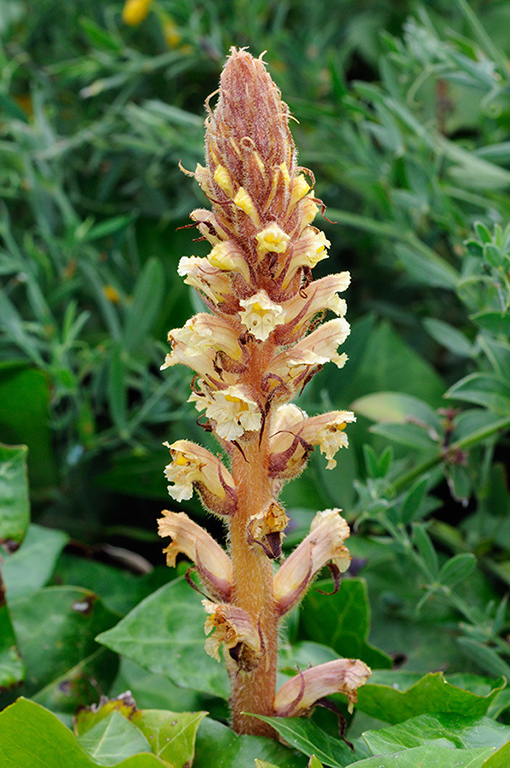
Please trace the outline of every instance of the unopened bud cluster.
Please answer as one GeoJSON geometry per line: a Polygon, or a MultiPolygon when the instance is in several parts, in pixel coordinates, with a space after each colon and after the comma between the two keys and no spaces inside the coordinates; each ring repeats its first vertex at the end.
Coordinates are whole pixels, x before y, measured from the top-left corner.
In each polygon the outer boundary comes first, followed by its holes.
{"type": "MultiPolygon", "coordinates": [[[[290,402],[326,362],[342,367],[347,358],[337,350],[349,333],[344,299],[339,296],[349,285],[350,275],[344,272],[313,281],[312,269],[327,256],[328,240],[312,223],[321,203],[313,196],[313,173],[297,166],[295,149],[288,125],[288,110],[262,62],[245,51],[233,50],[222,74],[217,104],[206,120],[206,167],[198,165],[193,174],[213,207],[193,211],[191,217],[212,249],[207,257],[183,257],[177,271],[198,292],[210,311],[195,315],[181,328],[169,331],[171,349],[162,368],[183,363],[195,372],[190,396],[206,428],[213,431],[224,451],[224,461],[195,443],[182,439],[168,446],[172,460],[166,469],[170,495],[178,501],[189,499],[196,490],[207,510],[223,518],[230,530],[230,554],[183,513],[164,512],[159,534],[172,540],[166,550],[169,566],[181,552],[194,562],[206,594],[206,652],[219,660],[219,647],[223,645],[234,690],[242,677],[239,706],[259,714],[294,715],[309,711],[315,701],[332,692],[344,692],[351,703],[371,672],[361,661],[342,659],[301,672],[274,694],[277,621],[300,601],[319,570],[328,564],[336,582],[349,565],[350,557],[345,544],[350,528],[336,509],[319,512],[312,521],[309,534],[275,572],[272,561],[281,557],[281,538],[290,519],[277,499],[282,485],[302,471],[312,450],[318,448],[333,469],[337,450],[347,446],[346,425],[355,419],[350,411],[336,411],[311,417],[290,402]],[[253,680],[272,678],[273,691],[268,695],[245,695],[253,680]],[[328,311],[337,317],[323,321],[328,311]]],[[[238,730],[259,733],[242,719],[238,730]]]]}

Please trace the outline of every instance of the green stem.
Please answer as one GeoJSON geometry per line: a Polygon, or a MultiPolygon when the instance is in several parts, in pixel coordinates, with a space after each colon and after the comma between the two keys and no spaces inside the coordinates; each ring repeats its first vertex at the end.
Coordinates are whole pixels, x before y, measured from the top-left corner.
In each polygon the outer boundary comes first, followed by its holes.
{"type": "MultiPolygon", "coordinates": [[[[500,431],[510,428],[510,417],[505,417],[495,422],[478,430],[451,445],[449,449],[453,452],[466,449],[484,441],[484,440],[500,431]]],[[[437,453],[427,459],[409,470],[398,478],[392,483],[391,488],[394,492],[398,492],[422,474],[443,461],[444,457],[442,453],[437,453]]]]}

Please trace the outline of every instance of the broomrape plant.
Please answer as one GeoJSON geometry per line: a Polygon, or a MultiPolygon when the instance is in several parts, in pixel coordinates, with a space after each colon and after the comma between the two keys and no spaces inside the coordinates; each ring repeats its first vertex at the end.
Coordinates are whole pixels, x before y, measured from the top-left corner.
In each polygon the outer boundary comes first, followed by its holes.
{"type": "Polygon", "coordinates": [[[198,208],[190,216],[213,248],[207,258],[183,257],[177,272],[200,293],[211,313],[199,313],[168,335],[172,348],[162,368],[182,363],[195,371],[190,399],[205,416],[205,429],[212,430],[226,454],[230,468],[208,450],[185,439],[168,445],[172,460],[166,468],[170,495],[178,501],[190,499],[195,490],[205,507],[228,525],[229,553],[184,513],[166,511],[159,523],[159,534],[172,540],[165,550],[168,565],[174,566],[179,552],[193,560],[206,594],[205,651],[219,661],[222,644],[230,678],[233,727],[238,733],[276,735],[269,725],[245,713],[269,716],[298,716],[309,711],[317,701],[334,692],[346,693],[350,708],[356,700],[356,689],[367,681],[371,670],[360,660],[341,659],[301,671],[276,691],[278,622],[301,600],[317,573],[327,564],[338,588],[341,574],[349,567],[350,555],[345,543],[350,529],[336,508],[322,511],[313,518],[309,534],[275,572],[274,561],[282,558],[280,543],[289,519],[277,497],[284,483],[300,474],[313,447],[319,447],[333,469],[337,450],[347,446],[346,425],[356,419],[350,411],[335,411],[311,417],[290,401],[327,361],[342,367],[347,357],[336,350],[349,334],[345,301],[338,295],[348,287],[351,276],[345,272],[313,281],[312,269],[327,256],[328,240],[312,223],[322,202],[313,196],[313,173],[296,165],[296,151],[288,125],[289,113],[263,63],[245,51],[233,49],[222,74],[216,108],[213,112],[206,100],[206,167],[198,165],[193,175],[212,204],[212,211],[198,208]],[[322,323],[328,309],[338,317],[322,323]]]}

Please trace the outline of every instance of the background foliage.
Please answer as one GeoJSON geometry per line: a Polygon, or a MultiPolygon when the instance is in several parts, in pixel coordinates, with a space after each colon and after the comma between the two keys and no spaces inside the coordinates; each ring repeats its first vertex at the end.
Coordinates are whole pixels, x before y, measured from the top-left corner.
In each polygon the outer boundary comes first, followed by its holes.
{"type": "MultiPolygon", "coordinates": [[[[0,602],[0,703],[26,697],[0,715],[2,735],[17,728],[38,749],[42,731],[76,751],[75,765],[167,766],[171,757],[152,743],[156,731],[172,740],[182,765],[194,757],[199,768],[216,749],[225,766],[300,766],[314,753],[312,765],[387,765],[430,765],[441,732],[445,765],[508,765],[508,694],[503,685],[510,675],[506,594],[510,580],[510,499],[508,485],[510,406],[510,144],[509,7],[507,2],[371,2],[291,0],[154,0],[140,25],[123,22],[121,1],[0,0],[0,532],[6,600],[0,602]],[[204,203],[198,188],[180,173],[203,159],[203,99],[215,89],[226,52],[232,44],[262,53],[296,120],[293,130],[302,165],[312,168],[329,218],[322,223],[333,246],[323,271],[350,269],[348,365],[343,371],[324,370],[311,383],[299,403],[309,412],[352,406],[359,418],[349,429],[350,446],[331,473],[314,454],[305,473],[283,492],[294,523],[285,543],[299,542],[316,509],[340,506],[357,533],[349,541],[355,564],[337,596],[312,591],[285,628],[281,674],[342,655],[360,657],[376,669],[349,730],[354,753],[339,739],[333,714],[318,711],[311,720],[278,723],[292,750],[264,740],[246,741],[226,729],[225,683],[220,666],[204,655],[201,608],[188,586],[163,567],[154,521],[162,506],[170,506],[162,470],[168,459],[161,442],[184,437],[207,442],[188,403],[189,377],[184,370],[158,371],[166,350],[166,332],[200,309],[200,302],[175,275],[180,256],[206,253],[186,226],[190,209],[204,203]],[[74,727],[78,741],[64,728],[77,707],[131,689],[143,714],[134,725],[124,699],[74,727]],[[176,712],[186,711],[179,736],[167,735],[176,712]]],[[[190,514],[205,517],[195,501],[182,505],[190,514]]],[[[14,767],[20,755],[4,752],[14,767]]]]}

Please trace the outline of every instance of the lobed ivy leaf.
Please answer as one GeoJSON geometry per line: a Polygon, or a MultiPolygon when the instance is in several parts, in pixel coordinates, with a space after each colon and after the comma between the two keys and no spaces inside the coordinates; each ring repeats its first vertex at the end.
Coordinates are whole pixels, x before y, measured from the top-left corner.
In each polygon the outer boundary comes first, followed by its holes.
{"type": "Polygon", "coordinates": [[[373,668],[391,668],[392,664],[390,657],[380,650],[370,645],[367,641],[370,625],[370,608],[366,583],[364,579],[352,578],[343,580],[340,590],[335,594],[322,594],[317,590],[330,591],[328,581],[319,582],[308,592],[301,606],[299,615],[300,627],[300,637],[314,641],[330,647],[342,657],[359,658],[373,668]]]}
{"type": "Polygon", "coordinates": [[[78,738],[78,742],[84,751],[98,764],[102,766],[113,766],[125,759],[142,752],[151,753],[151,748],[147,739],[135,725],[116,711],[112,711],[109,715],[94,725],[84,734],[78,738]]]}
{"type": "Polygon", "coordinates": [[[75,732],[80,742],[92,756],[99,760],[100,752],[103,760],[109,755],[114,756],[117,742],[121,744],[124,738],[132,754],[139,752],[144,745],[172,768],[186,768],[192,764],[194,757],[196,733],[207,712],[173,712],[168,710],[138,709],[132,695],[128,692],[113,699],[102,702],[100,706],[80,710],[75,717],[74,724],[75,732]]]}
{"type": "MultiPolygon", "coordinates": [[[[2,757],[2,768],[19,768],[23,766],[38,768],[94,768],[105,764],[92,759],[83,749],[74,736],[55,715],[34,702],[22,698],[0,713],[0,753],[2,757]]],[[[165,768],[165,763],[151,753],[141,753],[116,762],[117,768],[165,768]]]]}
{"type": "Polygon", "coordinates": [[[417,674],[400,671],[376,670],[366,685],[358,691],[358,709],[373,717],[395,724],[415,716],[428,713],[454,713],[467,717],[483,717],[497,694],[507,684],[504,678],[493,680],[472,675],[453,675],[446,679],[442,672],[430,673],[421,678],[417,674]]]}
{"type": "Polygon", "coordinates": [[[486,767],[485,760],[494,754],[494,748],[486,747],[474,749],[452,749],[445,747],[439,747],[435,745],[429,745],[403,750],[392,754],[375,756],[362,760],[355,764],[357,768],[479,768],[486,767]]]}
{"type": "Polygon", "coordinates": [[[437,746],[449,746],[457,749],[464,748],[492,747],[499,748],[510,740],[510,726],[499,723],[487,717],[479,718],[467,718],[454,714],[426,714],[415,717],[393,726],[370,731],[363,733],[363,738],[374,755],[393,753],[397,751],[426,745],[432,742],[437,746]]]}
{"type": "MultiPolygon", "coordinates": [[[[0,603],[0,691],[5,691],[14,687],[21,683],[25,675],[25,667],[17,646],[17,641],[12,624],[8,608],[5,602],[0,603]]],[[[1,586],[1,578],[0,581],[0,598],[2,597],[1,586]]]]}
{"type": "Polygon", "coordinates": [[[0,444],[0,544],[7,544],[7,550],[20,545],[28,529],[30,518],[26,459],[27,455],[27,446],[9,446],[0,444]]]}
{"type": "Polygon", "coordinates": [[[108,688],[115,676],[117,665],[117,659],[97,645],[94,639],[97,633],[113,625],[117,617],[105,608],[97,597],[88,590],[70,587],[49,587],[15,601],[11,606],[11,614],[22,657],[27,668],[27,676],[20,693],[33,697],[40,703],[62,712],[73,712],[80,705],[87,704],[108,688]]]}
{"type": "Polygon", "coordinates": [[[3,572],[9,600],[11,602],[34,593],[46,585],[54,570],[56,562],[61,552],[68,540],[67,534],[62,531],[46,528],[35,524],[31,524],[22,546],[5,561],[3,572]]]}
{"type": "Polygon", "coordinates": [[[163,675],[179,686],[228,699],[229,691],[227,675],[223,666],[206,654],[204,648],[205,635],[203,629],[205,617],[200,597],[190,587],[182,577],[161,588],[145,599],[114,627],[98,636],[98,642],[136,662],[153,673],[163,675]]]}
{"type": "Polygon", "coordinates": [[[342,768],[363,758],[370,754],[363,742],[358,740],[353,751],[344,741],[330,735],[309,719],[286,717],[282,718],[276,717],[265,717],[257,715],[258,719],[270,724],[285,741],[309,757],[314,755],[326,765],[332,768],[342,768]]]}
{"type": "Polygon", "coordinates": [[[272,739],[257,736],[237,735],[228,727],[209,718],[205,718],[200,727],[196,741],[196,756],[192,768],[211,768],[212,766],[220,768],[254,768],[255,759],[284,768],[306,768],[306,760],[303,755],[295,752],[272,739]]]}

